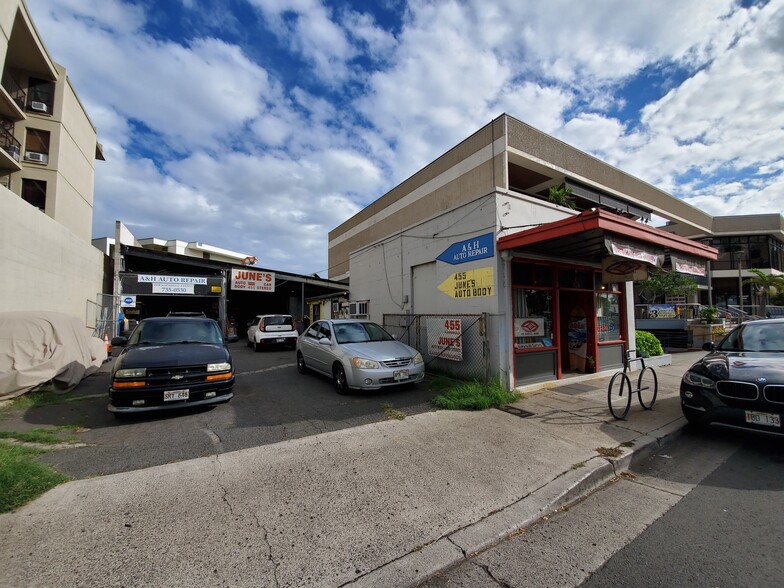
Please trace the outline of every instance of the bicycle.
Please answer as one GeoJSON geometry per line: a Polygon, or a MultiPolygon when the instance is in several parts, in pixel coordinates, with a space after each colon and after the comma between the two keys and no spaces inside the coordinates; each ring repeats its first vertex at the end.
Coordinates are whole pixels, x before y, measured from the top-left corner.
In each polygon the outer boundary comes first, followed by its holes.
{"type": "Polygon", "coordinates": [[[635,350],[630,350],[625,352],[623,371],[615,372],[608,386],[608,404],[611,414],[618,420],[625,419],[631,407],[632,395],[636,393],[640,404],[645,410],[650,410],[655,403],[658,391],[658,379],[655,371],[651,366],[646,366],[644,357],[631,357],[635,350]],[[633,361],[640,361],[642,368],[637,379],[637,389],[632,389],[631,379],[627,373],[633,361]],[[645,397],[642,392],[646,392],[645,397]]]}

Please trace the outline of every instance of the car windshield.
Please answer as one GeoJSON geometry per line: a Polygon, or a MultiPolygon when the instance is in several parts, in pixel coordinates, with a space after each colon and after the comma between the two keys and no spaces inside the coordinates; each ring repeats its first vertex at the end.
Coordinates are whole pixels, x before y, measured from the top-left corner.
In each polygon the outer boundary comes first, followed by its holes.
{"type": "Polygon", "coordinates": [[[381,327],[375,323],[367,322],[334,323],[335,338],[338,343],[356,343],[365,342],[388,341],[395,339],[381,327]]]}
{"type": "Polygon", "coordinates": [[[756,323],[752,322],[742,325],[731,332],[717,348],[722,351],[772,352],[784,352],[784,320],[779,323],[756,323]]]}
{"type": "Polygon", "coordinates": [[[128,345],[153,345],[183,343],[192,343],[223,344],[220,331],[216,323],[212,320],[184,319],[142,321],[134,331],[129,340],[128,345]]]}

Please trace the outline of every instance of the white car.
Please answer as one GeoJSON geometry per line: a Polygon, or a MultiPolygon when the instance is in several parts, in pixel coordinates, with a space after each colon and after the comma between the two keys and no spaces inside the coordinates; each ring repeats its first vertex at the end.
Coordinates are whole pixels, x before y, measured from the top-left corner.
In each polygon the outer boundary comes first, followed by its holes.
{"type": "Polygon", "coordinates": [[[284,345],[293,349],[296,345],[298,334],[293,325],[293,319],[291,315],[277,314],[269,314],[267,315],[257,315],[249,326],[247,333],[248,341],[248,345],[253,347],[255,351],[260,351],[264,346],[271,345],[284,345]]]}
{"type": "Polygon", "coordinates": [[[415,349],[397,340],[380,326],[370,321],[346,319],[316,321],[299,338],[297,344],[297,365],[300,373],[305,373],[310,369],[331,377],[336,391],[340,394],[346,394],[350,389],[367,390],[376,390],[381,388],[421,382],[425,376],[425,365],[421,354],[415,349]]]}

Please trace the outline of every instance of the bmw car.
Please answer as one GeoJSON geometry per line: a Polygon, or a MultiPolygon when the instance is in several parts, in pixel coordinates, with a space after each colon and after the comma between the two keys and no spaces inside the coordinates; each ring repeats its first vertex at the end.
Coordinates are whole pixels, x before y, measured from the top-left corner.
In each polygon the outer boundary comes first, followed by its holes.
{"type": "Polygon", "coordinates": [[[128,337],[115,337],[110,344],[123,348],[115,361],[110,384],[108,409],[118,417],[124,414],[180,408],[186,406],[208,405],[228,402],[233,396],[234,375],[232,358],[217,323],[213,319],[186,317],[161,317],[143,319],[128,337]]]}
{"type": "Polygon", "coordinates": [[[375,390],[385,387],[421,382],[425,375],[425,365],[421,354],[415,349],[397,340],[379,325],[371,321],[347,319],[319,320],[304,331],[297,341],[297,366],[300,373],[306,373],[309,369],[332,378],[335,389],[339,394],[346,394],[350,389],[365,390],[375,390]]]}
{"type": "Polygon", "coordinates": [[[729,333],[718,343],[706,343],[704,348],[711,352],[690,368],[683,376],[680,388],[682,412],[690,424],[701,425],[713,423],[782,434],[782,418],[784,414],[784,319],[766,319],[751,321],[740,325],[729,333]]]}

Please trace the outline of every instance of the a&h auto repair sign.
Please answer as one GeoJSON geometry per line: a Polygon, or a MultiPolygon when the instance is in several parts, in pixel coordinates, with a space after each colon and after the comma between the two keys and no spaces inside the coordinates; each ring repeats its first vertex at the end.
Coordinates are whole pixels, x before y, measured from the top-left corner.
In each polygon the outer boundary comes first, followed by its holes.
{"type": "Polygon", "coordinates": [[[252,270],[233,268],[231,278],[231,288],[234,290],[247,290],[261,292],[275,292],[275,276],[274,272],[252,270]]]}

